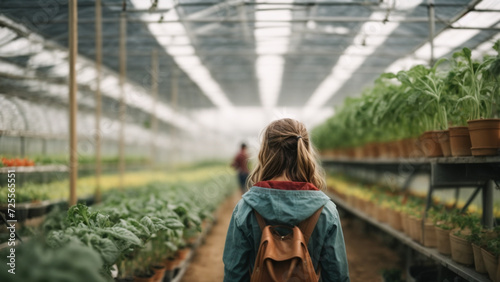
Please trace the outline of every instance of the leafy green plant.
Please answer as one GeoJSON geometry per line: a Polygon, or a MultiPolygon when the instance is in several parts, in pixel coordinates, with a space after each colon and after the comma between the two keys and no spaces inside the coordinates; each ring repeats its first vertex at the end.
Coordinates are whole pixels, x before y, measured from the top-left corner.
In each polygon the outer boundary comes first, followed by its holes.
{"type": "Polygon", "coordinates": [[[101,282],[109,281],[98,271],[102,264],[101,257],[96,251],[76,242],[62,246],[56,249],[45,246],[37,240],[33,240],[16,247],[16,266],[14,275],[7,272],[8,262],[7,254],[3,251],[0,260],[1,264],[0,281],[41,281],[62,282],[66,281],[79,282],[86,282],[88,281],[101,282]]]}

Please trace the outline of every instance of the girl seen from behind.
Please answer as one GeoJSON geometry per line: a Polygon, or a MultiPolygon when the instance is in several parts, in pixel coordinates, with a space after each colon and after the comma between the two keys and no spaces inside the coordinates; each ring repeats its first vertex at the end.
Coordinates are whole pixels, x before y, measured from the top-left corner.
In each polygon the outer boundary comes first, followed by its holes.
{"type": "Polygon", "coordinates": [[[326,188],[324,176],[313,151],[307,130],[303,124],[293,119],[280,119],[269,124],[262,134],[262,142],[256,166],[249,176],[249,190],[235,207],[227,234],[223,258],[224,266],[224,281],[256,281],[256,277],[268,277],[270,281],[349,281],[348,268],[344,240],[338,212],[334,203],[320,190],[326,188]],[[296,240],[295,233],[291,231],[293,226],[298,226],[304,235],[297,236],[305,240],[303,250],[288,249],[286,240],[296,240]],[[272,258],[283,257],[283,253],[304,251],[309,258],[304,258],[304,263],[298,266],[292,254],[291,264],[272,258]],[[307,272],[306,261],[314,273],[306,278],[303,272],[307,272]],[[273,242],[264,241],[264,237],[276,240],[273,242]],[[309,232],[302,229],[310,229],[310,239],[305,235],[309,232]],[[313,222],[309,228],[304,228],[309,222],[313,222]],[[269,230],[264,229],[264,225],[270,225],[269,230]],[[264,276],[258,274],[262,271],[266,272],[264,276]],[[284,275],[278,275],[281,269],[284,275]],[[261,236],[264,242],[261,247],[261,236]]]}

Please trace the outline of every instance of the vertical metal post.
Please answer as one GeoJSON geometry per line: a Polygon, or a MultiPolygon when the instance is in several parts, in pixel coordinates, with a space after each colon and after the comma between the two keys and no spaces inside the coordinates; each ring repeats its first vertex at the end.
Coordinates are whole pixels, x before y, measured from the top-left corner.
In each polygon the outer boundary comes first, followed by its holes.
{"type": "Polygon", "coordinates": [[[435,59],[434,54],[434,46],[435,26],[435,11],[434,0],[428,0],[428,5],[429,25],[429,33],[430,53],[430,65],[431,67],[434,63],[435,59]]]}
{"type": "Polygon", "coordinates": [[[69,135],[70,159],[69,169],[70,175],[70,190],[69,205],[71,206],[77,204],[76,185],[78,170],[77,141],[77,125],[76,121],[77,117],[77,101],[76,64],[78,44],[77,23],[77,0],[69,0],[69,28],[68,26],[69,34],[69,129],[70,137],[69,135]]]}
{"type": "Polygon", "coordinates": [[[102,168],[101,167],[101,132],[100,127],[102,106],[100,85],[101,83],[101,76],[102,54],[102,11],[101,0],[96,0],[95,5],[95,30],[96,34],[95,36],[96,62],[95,66],[96,70],[96,78],[95,80],[96,84],[95,99],[96,103],[95,114],[95,158],[96,156],[95,165],[95,176],[96,186],[95,197],[96,202],[100,202],[101,198],[101,185],[100,180],[102,168]]]}
{"type": "Polygon", "coordinates": [[[126,24],[126,13],[122,12],[120,19],[120,29],[119,52],[119,64],[120,74],[119,78],[120,92],[119,119],[120,123],[119,136],[119,188],[123,190],[124,186],[125,160],[124,156],[125,146],[124,142],[125,118],[126,109],[125,98],[125,91],[124,86],[126,78],[126,33],[127,29],[126,24]]]}
{"type": "Polygon", "coordinates": [[[151,118],[152,122],[151,123],[151,164],[154,165],[156,158],[156,139],[158,128],[158,122],[156,112],[158,97],[158,78],[159,70],[158,53],[158,49],[153,49],[152,54],[151,60],[152,88],[152,96],[153,100],[151,118]]]}
{"type": "MultiPolygon", "coordinates": [[[[177,86],[178,78],[178,71],[175,67],[172,71],[171,82],[171,104],[174,111],[178,110],[177,109],[178,97],[178,84],[177,86]]],[[[178,141],[178,135],[177,128],[174,126],[172,129],[172,137],[174,145],[173,160],[174,162],[178,161],[179,155],[180,145],[178,141]]]]}
{"type": "Polygon", "coordinates": [[[482,221],[484,227],[488,229],[492,229],[494,224],[493,207],[493,194],[495,187],[496,186],[494,181],[493,180],[489,180],[483,189],[482,194],[482,202],[483,210],[482,221]]]}

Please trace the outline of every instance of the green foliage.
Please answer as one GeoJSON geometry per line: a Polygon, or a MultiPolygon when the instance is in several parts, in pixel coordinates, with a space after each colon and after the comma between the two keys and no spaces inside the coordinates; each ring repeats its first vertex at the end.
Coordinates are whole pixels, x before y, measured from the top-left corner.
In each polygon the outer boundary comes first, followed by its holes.
{"type": "Polygon", "coordinates": [[[1,267],[0,276],[0,281],[40,281],[63,282],[69,281],[76,282],[85,282],[89,281],[98,282],[110,281],[104,278],[98,271],[102,264],[101,258],[97,252],[78,243],[64,245],[57,249],[54,249],[43,245],[37,240],[33,240],[27,243],[16,246],[16,264],[15,275],[8,273],[7,256],[8,254],[3,251],[0,260],[1,267]]]}
{"type": "Polygon", "coordinates": [[[201,223],[233,189],[233,182],[226,183],[213,181],[203,183],[186,185],[177,184],[168,186],[163,183],[155,183],[147,186],[142,189],[133,189],[122,192],[114,191],[103,195],[104,200],[101,204],[91,207],[80,204],[71,207],[67,212],[51,213],[43,226],[47,244],[53,248],[60,248],[72,244],[83,245],[99,253],[101,264],[99,268],[109,278],[111,267],[116,263],[119,267],[120,277],[148,274],[151,265],[161,264],[163,260],[173,256],[176,250],[187,245],[187,240],[198,235],[201,230],[201,223]]]}
{"type": "MultiPolygon", "coordinates": [[[[417,137],[424,132],[430,130],[445,130],[450,125],[466,125],[466,120],[498,116],[500,102],[499,85],[498,80],[500,72],[500,55],[493,57],[486,56],[480,61],[472,61],[470,49],[465,48],[454,54],[446,71],[438,70],[439,65],[448,60],[441,59],[431,68],[421,65],[415,66],[406,71],[382,74],[374,83],[372,87],[365,89],[359,97],[345,99],[344,104],[335,110],[335,115],[313,130],[312,135],[315,146],[320,150],[331,149],[351,148],[377,142],[384,142],[417,137]]],[[[498,51],[500,47],[498,41],[493,48],[498,51]]]]}

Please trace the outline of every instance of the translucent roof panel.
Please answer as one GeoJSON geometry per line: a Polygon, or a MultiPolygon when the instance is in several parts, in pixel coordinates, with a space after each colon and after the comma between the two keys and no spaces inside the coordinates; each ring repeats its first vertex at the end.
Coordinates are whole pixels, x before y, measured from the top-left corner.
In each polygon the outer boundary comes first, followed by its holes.
{"type": "MultiPolygon", "coordinates": [[[[417,63],[427,64],[441,56],[450,56],[455,50],[464,47],[486,51],[486,44],[497,38],[500,28],[500,2],[496,0],[382,0],[259,0],[255,1],[171,0],[146,1],[140,0],[102,0],[103,16],[103,63],[106,69],[102,84],[105,89],[105,107],[111,108],[118,98],[120,19],[125,18],[127,25],[127,67],[126,74],[130,92],[143,94],[144,99],[129,103],[135,120],[140,124],[151,111],[153,101],[151,95],[151,58],[153,50],[158,50],[159,74],[159,98],[163,123],[197,132],[202,128],[221,128],[246,134],[258,131],[270,120],[286,112],[305,121],[309,125],[323,121],[323,113],[331,112],[332,106],[340,104],[346,97],[357,95],[381,73],[406,68],[417,63]],[[434,10],[434,58],[430,57],[430,9],[434,10]],[[240,123],[249,126],[243,130],[234,125],[240,123]],[[208,124],[203,117],[213,121],[208,124]]],[[[67,101],[64,88],[67,74],[68,8],[66,4],[52,5],[35,0],[4,0],[0,4],[0,92],[32,99],[50,99],[64,105],[67,101]]],[[[81,92],[80,105],[90,111],[94,106],[92,91],[95,87],[95,74],[93,67],[95,56],[95,0],[78,0],[79,65],[78,70],[81,92]]],[[[116,113],[110,113],[109,118],[116,118],[116,113]]]]}

